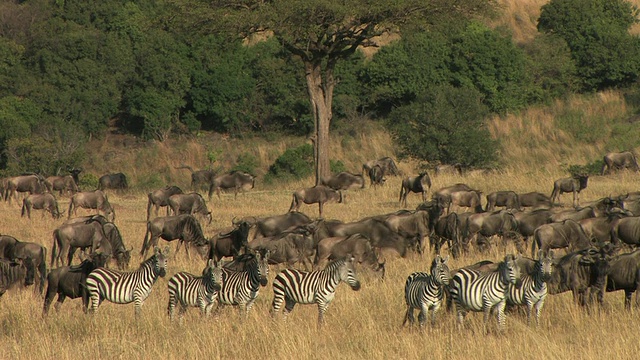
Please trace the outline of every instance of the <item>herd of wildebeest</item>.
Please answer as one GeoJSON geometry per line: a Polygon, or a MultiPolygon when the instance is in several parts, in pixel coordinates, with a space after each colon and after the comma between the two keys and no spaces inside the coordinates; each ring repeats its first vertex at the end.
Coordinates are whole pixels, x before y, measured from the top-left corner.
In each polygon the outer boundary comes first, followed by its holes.
{"type": "MultiPolygon", "coordinates": [[[[518,193],[508,190],[487,194],[462,183],[431,190],[431,180],[427,171],[415,176],[401,175],[392,158],[386,157],[363,164],[362,173],[343,172],[321,180],[319,185],[294,191],[288,212],[276,216],[235,218],[227,229],[220,229],[210,240],[204,236],[200,221],[212,222],[204,197],[195,191],[206,185],[210,202],[214,192],[233,191],[235,196],[254,187],[255,176],[237,170],[220,175],[208,170],[195,171],[185,164],[177,168],[190,170],[192,193],[184,193],[178,186],[170,186],[148,193],[147,230],[139,255],[143,260],[150,249],[155,249],[152,257],[161,256],[157,242],[177,240],[176,255],[183,243],[188,257],[190,248],[206,261],[203,276],[189,275],[183,283],[173,281],[169,292],[191,291],[186,288],[194,285],[194,299],[180,298],[181,306],[199,306],[207,315],[213,303],[243,304],[235,292],[224,295],[225,279],[231,279],[230,271],[251,273],[257,259],[273,264],[284,264],[286,274],[281,274],[273,305],[276,311],[285,300],[285,313],[291,311],[296,303],[318,303],[320,319],[341,280],[357,291],[354,264],[384,278],[386,257],[405,257],[411,252],[434,257],[430,272],[417,272],[408,277],[405,289],[406,308],[405,321],[413,322],[413,309],[420,309],[420,324],[424,323],[429,309],[433,317],[444,300],[457,307],[460,324],[467,311],[485,311],[485,321],[493,307],[497,309],[499,327],[504,324],[503,311],[506,304],[527,305],[530,317],[534,309],[537,320],[546,295],[572,291],[577,304],[588,305],[594,296],[601,304],[605,292],[625,291],[625,308],[630,309],[632,295],[640,285],[640,210],[640,191],[614,195],[588,202],[580,201],[579,193],[588,185],[588,175],[578,175],[554,181],[551,197],[539,192],[518,193]],[[323,218],[323,205],[344,200],[343,192],[365,187],[365,175],[373,188],[384,185],[387,176],[403,176],[398,201],[403,209],[346,223],[323,218]],[[451,271],[447,267],[448,256],[457,257],[471,251],[486,251],[493,247],[505,249],[511,242],[519,254],[506,256],[502,262],[484,261],[451,271]],[[319,218],[313,219],[298,210],[304,204],[319,204],[319,218]],[[339,266],[343,266],[330,275],[303,281],[306,271],[319,274],[339,266]],[[415,210],[406,210],[410,193],[420,194],[420,202],[415,210]],[[564,192],[573,195],[573,206],[562,207],[557,203],[564,192]],[[166,207],[166,216],[157,216],[161,207],[166,207]],[[438,255],[446,248],[447,258],[438,255]],[[349,264],[348,275],[341,268],[349,264]],[[223,295],[233,297],[222,302],[223,295]]],[[[44,295],[43,314],[47,312],[57,294],[57,309],[66,298],[82,298],[85,311],[94,301],[87,290],[87,280],[97,269],[114,263],[119,271],[127,272],[133,248],[127,248],[114,221],[117,216],[106,195],[106,190],[126,191],[128,185],[125,174],[109,174],[100,178],[96,191],[78,191],[78,176],[82,169],[69,169],[70,175],[45,178],[36,173],[1,179],[0,190],[3,201],[10,203],[23,193],[22,215],[30,218],[32,209],[43,210],[55,218],[61,217],[55,194],[70,197],[66,223],[53,230],[51,249],[4,234],[0,236],[0,296],[10,288],[34,285],[35,291],[44,295]],[[97,215],[76,217],[77,207],[97,210],[97,215]],[[75,253],[79,249],[81,263],[73,265],[75,253]]],[[[640,170],[632,152],[606,154],[601,175],[620,169],[640,170]]],[[[461,174],[463,169],[455,164],[434,168],[436,176],[442,173],[461,174]]],[[[249,291],[251,303],[259,291],[238,280],[236,292],[249,291]]]]}

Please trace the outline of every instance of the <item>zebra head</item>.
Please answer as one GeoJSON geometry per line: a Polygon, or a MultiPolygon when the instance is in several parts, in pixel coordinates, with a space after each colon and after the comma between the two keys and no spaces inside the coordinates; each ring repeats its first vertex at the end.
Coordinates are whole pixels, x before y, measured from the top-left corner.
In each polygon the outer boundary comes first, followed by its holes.
{"type": "Polygon", "coordinates": [[[538,259],[539,259],[536,263],[536,271],[540,274],[542,281],[548,281],[551,277],[553,270],[554,263],[553,262],[553,253],[551,250],[545,255],[543,250],[539,250],[538,259]]]}
{"type": "Polygon", "coordinates": [[[156,247],[154,249],[154,254],[153,267],[154,271],[158,276],[163,277],[166,275],[167,265],[167,260],[170,249],[167,245],[164,250],[160,250],[160,248],[156,247]]]}
{"type": "Polygon", "coordinates": [[[340,280],[346,282],[352,289],[356,291],[360,289],[360,283],[357,277],[355,269],[355,257],[349,254],[344,261],[339,267],[338,272],[339,272],[340,280]]]}
{"type": "Polygon", "coordinates": [[[450,271],[448,267],[448,262],[449,256],[443,259],[440,255],[436,255],[436,256],[432,262],[431,269],[431,274],[438,284],[443,285],[448,285],[450,278],[450,271]]]}
{"type": "Polygon", "coordinates": [[[256,260],[257,262],[256,267],[259,279],[260,285],[264,287],[268,282],[268,272],[269,274],[268,260],[270,255],[270,251],[266,251],[263,257],[258,251],[256,254],[256,260]]]}
{"type": "Polygon", "coordinates": [[[217,262],[212,259],[211,258],[208,262],[207,266],[204,270],[202,275],[205,280],[206,281],[213,285],[213,291],[220,291],[222,285],[223,279],[222,262],[217,262]]]}
{"type": "Polygon", "coordinates": [[[520,268],[516,261],[518,260],[513,254],[509,254],[505,256],[503,263],[502,261],[499,266],[500,275],[503,282],[508,283],[516,286],[520,279],[520,268]]]}

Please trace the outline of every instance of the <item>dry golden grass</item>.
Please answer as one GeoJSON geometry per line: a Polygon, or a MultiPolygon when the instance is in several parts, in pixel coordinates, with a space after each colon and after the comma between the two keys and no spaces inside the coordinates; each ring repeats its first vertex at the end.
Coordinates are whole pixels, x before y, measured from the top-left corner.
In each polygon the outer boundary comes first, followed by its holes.
{"type": "MultiPolygon", "coordinates": [[[[640,318],[637,309],[630,314],[623,310],[623,293],[607,294],[605,310],[589,314],[573,304],[569,294],[550,296],[542,313],[542,325],[537,329],[527,327],[524,313],[509,314],[507,321],[507,333],[498,335],[492,318],[489,335],[482,334],[482,314],[469,314],[464,331],[456,330],[454,313],[440,312],[436,327],[422,330],[401,327],[404,312],[403,287],[407,275],[414,271],[426,269],[432,257],[412,255],[404,259],[387,259],[387,278],[381,280],[363,270],[359,272],[363,285],[359,292],[354,292],[344,285],[339,286],[336,297],[327,312],[325,328],[316,329],[317,310],[315,306],[298,306],[287,320],[270,318],[269,311],[272,295],[271,282],[277,271],[273,266],[268,287],[263,288],[247,319],[243,319],[234,308],[225,308],[215,317],[203,320],[196,309],[189,309],[183,325],[171,324],[166,314],[168,278],[177,271],[200,272],[205,262],[195,257],[190,262],[182,249],[176,258],[170,260],[168,277],[159,280],[145,303],[141,317],[135,320],[133,305],[116,305],[105,301],[94,316],[82,314],[80,300],[67,300],[58,314],[53,310],[46,319],[41,318],[42,299],[30,290],[12,290],[0,300],[0,358],[47,358],[71,359],[80,357],[105,358],[150,358],[158,356],[172,359],[229,358],[257,356],[269,359],[282,358],[292,359],[361,358],[382,359],[390,357],[409,359],[426,357],[448,359],[519,358],[528,353],[547,359],[562,359],[570,356],[582,359],[614,358],[619,359],[635,358],[640,346],[633,336],[640,318]]],[[[303,182],[279,190],[267,189],[259,184],[254,190],[239,196],[236,202],[229,193],[209,203],[214,215],[213,224],[204,228],[206,235],[211,236],[218,229],[229,224],[234,216],[283,214],[289,207],[291,192],[303,182]]],[[[370,215],[390,212],[398,209],[399,178],[390,178],[387,184],[376,192],[370,188],[349,192],[346,204],[327,204],[325,217],[351,221],[370,215]]],[[[461,181],[488,193],[500,189],[549,192],[555,175],[539,172],[533,174],[507,171],[503,174],[469,177],[440,176],[432,179],[434,189],[461,181]]],[[[37,211],[33,219],[20,218],[18,204],[0,203],[0,232],[51,247],[51,231],[63,221],[40,217],[37,211]]],[[[110,194],[117,213],[116,223],[122,232],[125,243],[137,252],[144,238],[146,197],[141,192],[122,195],[110,194]]],[[[583,201],[637,189],[636,174],[621,173],[613,176],[590,178],[589,186],[583,193],[583,201]]],[[[495,248],[490,254],[473,254],[449,262],[453,269],[485,258],[499,260],[509,249],[495,248]]],[[[317,206],[303,206],[301,210],[313,217],[317,216],[317,206]]],[[[419,195],[409,194],[409,206],[413,207],[419,203],[419,195]]],[[[571,196],[563,195],[560,201],[568,205],[571,196]]],[[[61,207],[67,207],[68,199],[62,198],[61,207]]]]}

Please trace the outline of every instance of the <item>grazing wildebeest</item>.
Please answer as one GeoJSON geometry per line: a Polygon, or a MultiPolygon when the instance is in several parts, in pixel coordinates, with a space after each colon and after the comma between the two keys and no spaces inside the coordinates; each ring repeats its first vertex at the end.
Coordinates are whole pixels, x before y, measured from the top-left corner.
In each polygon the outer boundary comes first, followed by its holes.
{"type": "Polygon", "coordinates": [[[462,175],[462,165],[458,163],[454,164],[445,164],[437,165],[435,168],[435,174],[436,176],[445,175],[462,175]]]}
{"type": "Polygon", "coordinates": [[[355,174],[347,172],[342,172],[329,177],[323,177],[320,181],[320,185],[323,185],[335,190],[344,190],[359,189],[364,188],[365,184],[364,177],[360,174],[355,174]]]}
{"type": "Polygon", "coordinates": [[[78,265],[59,267],[51,270],[47,276],[48,281],[43,308],[43,316],[47,316],[53,298],[57,295],[59,296],[55,305],[55,309],[57,312],[66,298],[75,299],[81,297],[83,302],[82,310],[86,312],[89,298],[86,289],[86,279],[89,273],[99,267],[105,266],[108,258],[102,254],[96,254],[89,259],[86,259],[78,265]]]}
{"type": "Polygon", "coordinates": [[[391,174],[395,176],[399,175],[399,171],[393,159],[389,157],[384,157],[377,160],[370,160],[363,164],[362,169],[362,174],[368,174],[370,169],[377,165],[381,168],[383,176],[387,174],[391,174]]]}
{"type": "Polygon", "coordinates": [[[292,267],[297,263],[302,264],[308,272],[312,266],[311,257],[315,250],[313,235],[312,231],[305,227],[296,229],[291,232],[287,232],[273,237],[266,237],[255,239],[247,245],[252,252],[258,252],[262,254],[269,252],[269,264],[278,264],[285,263],[288,267],[292,267]]]}
{"type": "Polygon", "coordinates": [[[6,188],[5,187],[4,199],[10,203],[12,196],[18,202],[18,193],[22,193],[37,194],[41,193],[47,188],[44,184],[44,178],[37,174],[28,174],[30,175],[25,175],[8,178],[6,188]]]}
{"type": "Polygon", "coordinates": [[[212,216],[206,205],[205,201],[200,194],[194,192],[187,194],[175,194],[170,196],[167,201],[168,205],[172,210],[173,215],[187,214],[200,216],[208,220],[208,224],[210,224],[212,220],[212,216]]]}
{"type": "MultiPolygon", "coordinates": [[[[630,253],[622,254],[612,259],[609,263],[610,267],[607,276],[607,280],[606,291],[609,292],[621,290],[624,290],[625,294],[625,307],[627,310],[631,310],[631,299],[634,292],[640,289],[640,248],[630,253]]],[[[636,293],[636,305],[640,305],[640,300],[636,293]]]]}
{"type": "Polygon", "coordinates": [[[513,191],[499,191],[488,194],[486,197],[487,202],[485,210],[487,212],[493,212],[496,206],[502,207],[505,209],[509,209],[520,210],[520,203],[518,195],[513,191]]]}
{"type": "Polygon", "coordinates": [[[214,189],[219,199],[221,198],[220,194],[221,190],[225,190],[233,189],[234,193],[234,199],[237,198],[238,192],[253,189],[255,186],[255,176],[252,175],[246,172],[236,170],[215,177],[209,189],[209,199],[211,199],[214,189]]]}
{"type": "Polygon", "coordinates": [[[431,180],[427,172],[421,172],[418,176],[412,177],[406,177],[402,182],[400,191],[399,196],[399,200],[400,204],[406,207],[407,205],[407,201],[406,199],[409,192],[420,193],[422,196],[422,201],[426,203],[426,196],[431,186],[431,180]]]}
{"type": "Polygon", "coordinates": [[[451,193],[459,191],[469,191],[474,190],[469,186],[462,183],[458,183],[453,185],[441,188],[434,193],[433,197],[444,209],[448,209],[451,202],[451,196],[450,198],[451,193]]]}
{"type": "Polygon", "coordinates": [[[189,249],[190,242],[197,247],[203,247],[209,244],[209,240],[205,238],[200,224],[194,216],[186,214],[163,217],[159,217],[155,218],[151,221],[147,222],[147,229],[140,253],[140,257],[145,257],[148,250],[152,247],[157,247],[158,239],[161,238],[167,241],[179,240],[174,256],[177,256],[181,244],[185,242],[186,253],[190,260],[189,249]]]}
{"type": "Polygon", "coordinates": [[[621,241],[626,244],[636,247],[640,247],[640,217],[636,216],[631,217],[627,217],[613,220],[611,224],[611,243],[617,246],[619,245],[621,241]]]}
{"type": "Polygon", "coordinates": [[[368,174],[371,184],[374,188],[380,185],[382,185],[387,181],[384,177],[384,172],[380,166],[378,165],[374,165],[368,172],[368,174]]]}
{"type": "Polygon", "coordinates": [[[554,182],[554,185],[550,200],[552,204],[556,201],[559,200],[559,196],[563,193],[573,193],[573,206],[575,207],[579,206],[579,193],[587,187],[589,175],[575,175],[572,177],[559,179],[554,182]]]}
{"type": "Polygon", "coordinates": [[[269,237],[277,235],[281,233],[312,222],[312,220],[305,214],[297,212],[291,212],[281,215],[277,215],[265,218],[259,219],[250,218],[245,220],[249,221],[250,224],[255,224],[256,231],[254,236],[249,236],[249,238],[269,237]]]}
{"type": "Polygon", "coordinates": [[[73,195],[71,198],[68,210],[68,218],[71,218],[72,211],[75,217],[76,216],[78,206],[87,209],[95,209],[99,215],[101,211],[109,221],[115,221],[115,212],[108,199],[107,195],[99,189],[92,192],[79,192],[73,195]]]}
{"type": "Polygon", "coordinates": [[[111,244],[104,231],[103,226],[99,221],[90,221],[88,222],[81,222],[66,224],[62,225],[53,231],[53,241],[50,266],[53,266],[55,261],[57,266],[64,262],[65,255],[67,259],[67,265],[71,265],[74,254],[77,248],[84,249],[91,247],[90,254],[95,254],[98,249],[106,256],[111,257],[113,253],[112,251],[111,244]],[[58,247],[60,250],[58,254],[58,247]]]}
{"type": "MultiPolygon", "coordinates": [[[[515,239],[518,233],[518,223],[513,214],[508,209],[491,213],[477,213],[469,216],[466,225],[464,233],[465,237],[464,243],[475,243],[479,245],[477,240],[479,235],[486,238],[496,235],[500,236],[503,240],[508,237],[508,238],[515,239]]],[[[520,247],[518,241],[515,246],[520,247]]],[[[519,248],[518,251],[523,252],[523,249],[519,248]]]]}
{"type": "Polygon", "coordinates": [[[372,246],[370,240],[361,234],[355,234],[350,236],[334,237],[325,238],[318,242],[314,263],[314,269],[319,270],[325,268],[327,263],[332,260],[345,259],[350,253],[354,258],[356,263],[365,265],[375,272],[380,272],[382,278],[384,278],[385,272],[385,262],[380,260],[380,257],[376,248],[372,246]]]}
{"type": "Polygon", "coordinates": [[[78,187],[72,175],[68,175],[64,176],[51,176],[46,178],[44,183],[49,192],[53,193],[54,191],[58,191],[60,196],[67,192],[72,194],[78,192],[78,187]]]}
{"type": "Polygon", "coordinates": [[[126,249],[122,239],[121,233],[115,224],[111,222],[107,222],[102,224],[104,233],[108,240],[111,246],[112,252],[112,256],[116,261],[117,266],[119,270],[125,270],[128,268],[131,257],[131,252],[133,248],[126,249]]]}
{"type": "Polygon", "coordinates": [[[596,217],[596,213],[592,207],[586,207],[582,208],[578,208],[565,210],[551,214],[551,218],[552,222],[561,222],[568,219],[578,221],[585,219],[596,217]]]}
{"type": "Polygon", "coordinates": [[[568,251],[575,251],[585,249],[591,246],[591,241],[578,222],[569,219],[559,223],[553,223],[542,225],[534,231],[534,240],[532,243],[532,257],[535,257],[536,251],[536,246],[546,253],[550,249],[568,248],[568,251]]]}
{"type": "Polygon", "coordinates": [[[456,258],[461,254],[462,248],[462,234],[465,230],[461,228],[459,214],[454,212],[437,219],[433,231],[430,235],[430,241],[435,254],[440,254],[441,245],[445,242],[448,244],[449,251],[454,258],[456,258]]]}
{"type": "Polygon", "coordinates": [[[12,261],[13,260],[0,259],[0,297],[8,290],[15,285],[22,282],[20,285],[24,287],[29,286],[34,284],[35,272],[35,268],[31,259],[20,260],[12,261]]]}
{"type": "Polygon", "coordinates": [[[147,217],[147,221],[149,221],[152,207],[155,209],[155,216],[158,217],[158,212],[160,207],[167,207],[167,212],[166,214],[168,217],[169,213],[168,200],[170,196],[177,194],[183,194],[183,191],[177,186],[167,186],[162,189],[156,190],[148,194],[147,217]]]}
{"type": "Polygon", "coordinates": [[[38,277],[36,281],[40,285],[34,290],[38,290],[40,294],[42,294],[46,272],[46,254],[47,250],[44,246],[31,242],[18,241],[16,238],[8,235],[0,235],[0,258],[12,261],[22,261],[29,260],[29,265],[34,267],[35,270],[38,271],[38,277]]]}
{"type": "Polygon", "coordinates": [[[385,222],[390,229],[406,238],[417,238],[417,252],[422,254],[425,246],[424,241],[425,236],[429,236],[433,229],[437,220],[442,213],[442,208],[432,201],[428,210],[418,210],[401,214],[389,215],[385,220],[385,222]]]}
{"type": "MultiPolygon", "coordinates": [[[[29,195],[23,200],[23,204],[21,212],[21,217],[24,217],[25,212],[30,220],[31,218],[31,209],[44,210],[50,212],[52,216],[52,218],[57,219],[61,217],[57,200],[55,198],[51,193],[47,193],[43,194],[33,194],[29,195]]],[[[44,211],[43,216],[44,218],[44,211]]]]}
{"type": "Polygon", "coordinates": [[[99,178],[98,190],[114,189],[117,190],[124,190],[128,188],[127,180],[125,174],[121,173],[113,173],[104,175],[99,178]]]}
{"type": "MultiPolygon", "coordinates": [[[[216,172],[212,170],[199,170],[195,171],[189,166],[183,164],[183,165],[174,168],[177,169],[188,169],[191,173],[191,190],[194,191],[198,190],[198,188],[202,189],[205,184],[208,190],[213,185],[214,179],[216,176],[216,172]]],[[[209,193],[209,198],[211,198],[211,193],[209,193]]]]}
{"type": "Polygon", "coordinates": [[[521,207],[530,207],[534,209],[545,207],[543,208],[551,208],[551,203],[550,198],[546,195],[539,192],[530,192],[528,193],[518,194],[518,199],[521,207]]]}
{"type": "Polygon", "coordinates": [[[240,253],[240,251],[248,246],[248,240],[249,232],[252,226],[250,222],[246,220],[241,220],[237,221],[232,219],[233,228],[228,231],[220,232],[209,241],[209,248],[208,259],[212,259],[218,262],[224,257],[232,257],[235,259],[240,253]]]}
{"type": "Polygon", "coordinates": [[[637,161],[635,154],[629,151],[623,152],[611,152],[606,154],[603,159],[603,165],[601,171],[601,175],[606,175],[604,174],[609,173],[613,170],[617,170],[621,169],[628,168],[636,172],[640,170],[637,161]]]}
{"type": "Polygon", "coordinates": [[[465,207],[473,210],[474,212],[479,213],[483,212],[481,201],[482,192],[478,190],[463,190],[461,191],[456,191],[449,194],[449,204],[447,213],[451,211],[452,206],[457,206],[458,208],[465,207]]]}
{"type": "Polygon", "coordinates": [[[319,217],[323,218],[323,205],[328,202],[334,202],[341,203],[344,201],[343,196],[341,191],[332,189],[322,185],[318,185],[314,187],[298,190],[293,193],[293,199],[290,207],[289,212],[298,211],[302,203],[309,204],[319,203],[319,217]]]}

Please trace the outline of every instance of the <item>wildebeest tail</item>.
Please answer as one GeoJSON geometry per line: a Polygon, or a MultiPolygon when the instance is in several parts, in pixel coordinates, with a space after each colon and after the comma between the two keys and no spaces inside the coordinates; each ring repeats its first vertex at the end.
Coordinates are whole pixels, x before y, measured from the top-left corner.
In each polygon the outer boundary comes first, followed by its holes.
{"type": "Polygon", "coordinates": [[[142,249],[141,247],[140,255],[141,257],[144,256],[145,251],[149,245],[150,231],[150,225],[148,221],[147,224],[147,228],[143,242],[142,249]]]}
{"type": "Polygon", "coordinates": [[[150,217],[151,209],[153,205],[152,196],[152,195],[150,192],[148,195],[147,216],[147,221],[149,221],[150,217]]]}
{"type": "Polygon", "coordinates": [[[400,192],[399,197],[399,202],[402,202],[403,194],[405,189],[404,184],[405,183],[401,184],[400,192]]]}
{"type": "Polygon", "coordinates": [[[24,200],[23,198],[23,203],[21,211],[21,217],[24,217],[27,209],[26,210],[27,206],[27,202],[26,197],[24,200]]]}
{"type": "Polygon", "coordinates": [[[536,246],[538,238],[538,233],[537,228],[534,232],[534,234],[531,247],[532,247],[531,252],[531,256],[534,260],[535,258],[536,250],[536,246]]]}
{"type": "Polygon", "coordinates": [[[298,199],[296,193],[294,193],[292,197],[292,202],[290,207],[289,212],[291,212],[297,207],[298,203],[298,199]]]}
{"type": "Polygon", "coordinates": [[[55,229],[53,232],[53,240],[51,256],[50,262],[50,266],[53,267],[56,255],[57,249],[57,244],[59,240],[59,229],[55,229]]]}
{"type": "Polygon", "coordinates": [[[42,250],[42,251],[40,255],[40,260],[38,269],[40,276],[39,291],[42,296],[43,293],[45,280],[47,276],[46,259],[46,255],[47,249],[43,245],[42,250]]]}

